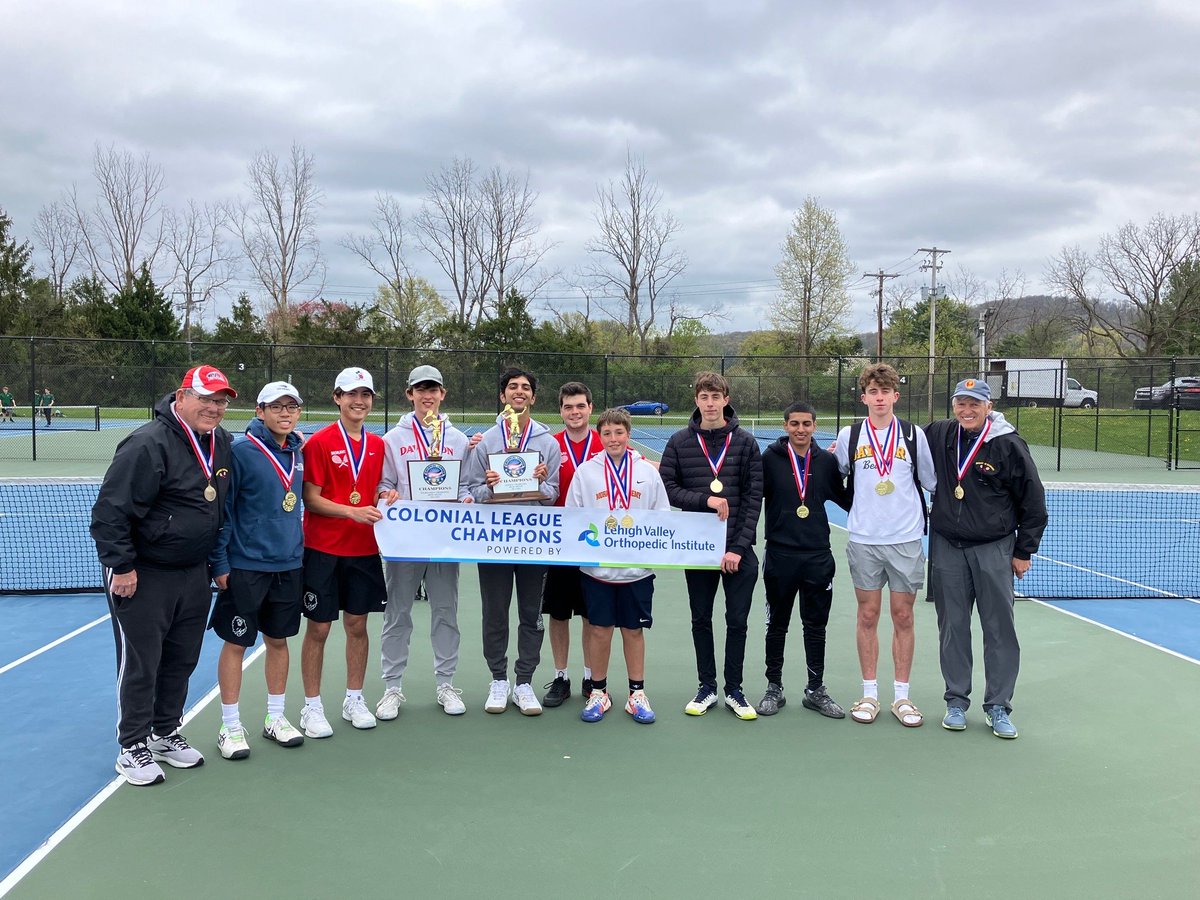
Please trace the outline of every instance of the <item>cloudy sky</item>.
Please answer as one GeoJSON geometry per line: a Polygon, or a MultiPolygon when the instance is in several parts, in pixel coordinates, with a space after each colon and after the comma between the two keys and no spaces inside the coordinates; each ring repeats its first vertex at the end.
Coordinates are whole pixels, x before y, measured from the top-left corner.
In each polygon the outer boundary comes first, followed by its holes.
{"type": "MultiPolygon", "coordinates": [[[[319,229],[328,269],[325,297],[365,300],[378,281],[336,241],[367,226],[376,192],[392,193],[408,212],[418,209],[428,176],[457,156],[530,175],[551,266],[568,274],[585,261],[598,183],[620,176],[628,150],[641,157],[682,227],[678,240],[691,262],[678,287],[693,303],[719,303],[731,312],[725,330],[752,328],[775,293],[774,269],[791,216],[809,194],[836,213],[859,272],[883,269],[924,285],[917,247],[949,247],[944,274],[993,281],[1004,271],[1025,273],[1028,292],[1040,292],[1046,260],[1067,243],[1092,247],[1099,235],[1162,212],[1188,214],[1200,207],[1200,4],[1186,0],[1156,2],[858,3],[634,0],[409,0],[138,2],[44,0],[8,8],[0,37],[0,199],[20,236],[31,236],[34,215],[72,185],[89,194],[95,144],[148,153],[165,170],[168,204],[234,198],[244,193],[246,164],[263,147],[284,155],[294,140],[314,155],[324,202],[319,229]]],[[[871,281],[854,285],[856,327],[872,328],[871,281]]],[[[539,300],[568,306],[575,295],[567,284],[553,284],[539,300]]],[[[432,262],[414,250],[415,267],[438,287],[447,284],[432,262]]]]}

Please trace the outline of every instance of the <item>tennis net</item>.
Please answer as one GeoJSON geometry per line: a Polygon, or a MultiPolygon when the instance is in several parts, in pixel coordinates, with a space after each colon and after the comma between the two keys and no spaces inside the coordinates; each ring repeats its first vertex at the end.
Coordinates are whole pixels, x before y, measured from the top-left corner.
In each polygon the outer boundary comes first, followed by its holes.
{"type": "Polygon", "coordinates": [[[89,531],[90,518],[101,480],[97,478],[0,478],[0,593],[44,593],[102,590],[101,569],[89,531]]]}
{"type": "Polygon", "coordinates": [[[1200,598],[1200,568],[1196,564],[1196,553],[1200,543],[1200,486],[1063,483],[1046,483],[1049,523],[1030,572],[1016,586],[1022,596],[1052,599],[1093,599],[1200,598]]]}
{"type": "Polygon", "coordinates": [[[0,434],[29,432],[36,428],[39,432],[50,431],[100,431],[101,425],[99,405],[83,405],[81,406],[55,406],[50,408],[50,417],[47,421],[43,410],[39,408],[18,407],[11,410],[11,419],[8,413],[0,414],[0,434]]]}

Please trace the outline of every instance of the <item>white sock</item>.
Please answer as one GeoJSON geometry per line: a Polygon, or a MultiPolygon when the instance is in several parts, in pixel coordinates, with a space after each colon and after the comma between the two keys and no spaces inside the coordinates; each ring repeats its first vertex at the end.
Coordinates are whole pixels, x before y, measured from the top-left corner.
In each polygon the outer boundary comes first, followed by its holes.
{"type": "Polygon", "coordinates": [[[228,728],[232,728],[240,724],[239,702],[235,702],[231,704],[221,704],[221,714],[223,724],[228,728]]]}
{"type": "Polygon", "coordinates": [[[308,707],[323,711],[323,706],[322,699],[319,695],[314,697],[305,696],[305,706],[308,707]]]}
{"type": "Polygon", "coordinates": [[[357,690],[353,690],[347,689],[346,694],[346,700],[352,700],[363,701],[363,694],[361,689],[357,690]]]}
{"type": "Polygon", "coordinates": [[[877,680],[863,680],[863,696],[869,698],[878,700],[878,684],[877,680]]]}
{"type": "Polygon", "coordinates": [[[284,716],[285,702],[285,694],[280,694],[276,695],[268,693],[267,698],[267,717],[272,719],[284,716]]]}
{"type": "Polygon", "coordinates": [[[588,666],[584,666],[583,671],[583,678],[587,680],[592,680],[592,669],[588,666]]]}
{"type": "Polygon", "coordinates": [[[909,698],[909,683],[905,682],[894,681],[895,700],[898,701],[909,698]]]}
{"type": "Polygon", "coordinates": [[[568,679],[568,674],[567,670],[563,669],[556,669],[556,677],[561,678],[565,680],[568,679]]]}

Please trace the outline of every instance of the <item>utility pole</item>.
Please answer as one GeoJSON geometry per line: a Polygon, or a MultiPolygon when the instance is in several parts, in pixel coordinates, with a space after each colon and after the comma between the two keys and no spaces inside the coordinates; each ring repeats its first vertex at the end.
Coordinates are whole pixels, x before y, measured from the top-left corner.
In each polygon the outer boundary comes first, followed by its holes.
{"type": "Polygon", "coordinates": [[[936,322],[936,308],[938,296],[937,274],[941,267],[938,263],[938,255],[949,254],[950,250],[940,249],[935,246],[930,248],[919,248],[917,252],[930,253],[930,262],[922,265],[922,269],[931,269],[930,308],[930,327],[928,369],[928,421],[932,422],[934,418],[934,405],[933,400],[936,363],[935,358],[936,322]]]}
{"type": "Polygon", "coordinates": [[[883,352],[883,291],[885,279],[898,277],[900,275],[885,273],[881,267],[877,273],[864,273],[863,278],[878,278],[876,313],[877,311],[877,331],[876,362],[882,362],[883,352]]]}

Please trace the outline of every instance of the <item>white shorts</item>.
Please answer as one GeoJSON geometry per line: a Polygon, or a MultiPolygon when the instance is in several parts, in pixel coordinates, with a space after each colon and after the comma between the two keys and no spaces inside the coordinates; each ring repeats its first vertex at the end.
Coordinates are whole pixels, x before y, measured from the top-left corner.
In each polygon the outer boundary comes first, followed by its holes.
{"type": "Polygon", "coordinates": [[[904,543],[875,545],[852,542],[848,543],[847,558],[852,581],[855,587],[862,590],[881,590],[886,584],[893,591],[903,593],[917,593],[924,585],[926,559],[920,539],[904,543]]]}

